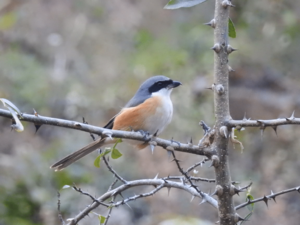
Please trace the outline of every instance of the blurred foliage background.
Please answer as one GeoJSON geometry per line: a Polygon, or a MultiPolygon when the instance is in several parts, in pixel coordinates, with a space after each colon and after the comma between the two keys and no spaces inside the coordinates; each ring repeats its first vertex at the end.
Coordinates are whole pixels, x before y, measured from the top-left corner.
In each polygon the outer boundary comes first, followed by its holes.
{"type": "MultiPolygon", "coordinates": [[[[213,30],[202,24],[212,19],[214,11],[214,1],[209,1],[192,8],[169,11],[162,8],[168,1],[157,0],[147,1],[126,0],[122,1],[72,0],[0,0],[0,97],[9,99],[24,112],[31,113],[33,108],[41,115],[81,121],[83,116],[90,124],[102,126],[125,105],[143,81],[153,75],[162,74],[181,81],[184,85],[173,91],[174,115],[172,122],[161,137],[170,138],[185,142],[192,137],[195,143],[204,133],[197,124],[201,119],[212,126],[214,122],[212,92],[206,89],[213,83],[213,53],[210,49],[213,44],[213,30]]],[[[245,113],[253,119],[267,119],[288,116],[295,110],[295,116],[299,116],[300,97],[299,62],[300,42],[300,1],[265,0],[257,1],[234,1],[235,7],[231,12],[231,17],[236,27],[237,39],[230,39],[231,45],[240,50],[230,55],[230,64],[235,71],[230,76],[230,101],[232,117],[240,120],[245,113]]],[[[114,179],[103,164],[100,169],[92,166],[97,153],[88,156],[61,172],[53,172],[48,167],[57,160],[91,141],[89,134],[57,127],[43,126],[36,134],[33,124],[25,123],[25,132],[17,133],[10,131],[10,121],[0,117],[0,224],[36,225],[43,224],[48,225],[59,224],[57,212],[57,191],[67,184],[75,184],[95,196],[100,196],[114,179]]],[[[253,181],[252,194],[257,197],[299,185],[300,155],[300,126],[278,127],[277,137],[273,130],[267,128],[262,137],[259,129],[248,129],[236,135],[244,143],[245,149],[242,155],[238,146],[231,146],[230,154],[232,177],[243,185],[253,181]]],[[[149,225],[184,224],[199,224],[199,219],[205,224],[217,221],[217,213],[208,204],[199,205],[199,199],[190,202],[191,195],[172,189],[168,197],[167,190],[163,190],[152,197],[130,203],[132,209],[122,206],[114,210],[109,224],[138,224],[149,225]]],[[[158,148],[153,155],[148,149],[136,152],[125,144],[119,147],[124,156],[110,163],[126,180],[137,179],[178,174],[175,164],[169,161],[166,152],[158,148]]],[[[281,224],[298,225],[300,218],[300,194],[293,193],[276,198],[277,204],[270,202],[268,208],[262,203],[256,205],[252,216],[248,224],[281,224]]],[[[61,190],[61,209],[65,219],[75,215],[89,203],[90,199],[71,190],[61,190]]],[[[203,158],[195,156],[177,153],[184,169],[203,158]]],[[[213,169],[206,165],[199,169],[199,176],[213,178],[213,169]]],[[[97,216],[91,215],[79,224],[99,224],[97,216]]],[[[199,183],[201,190],[208,192],[213,190],[213,185],[199,183]]],[[[245,201],[245,194],[235,198],[237,203],[245,201]]],[[[106,210],[96,209],[96,213],[105,215],[106,210]]],[[[135,189],[136,193],[150,189],[135,189]]],[[[131,196],[133,190],[123,195],[131,196]]],[[[239,214],[247,215],[246,209],[239,214]]]]}

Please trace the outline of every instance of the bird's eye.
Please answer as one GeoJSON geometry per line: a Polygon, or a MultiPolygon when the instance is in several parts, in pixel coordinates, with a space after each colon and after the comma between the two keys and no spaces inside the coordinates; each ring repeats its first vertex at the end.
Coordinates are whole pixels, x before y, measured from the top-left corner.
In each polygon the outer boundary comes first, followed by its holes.
{"type": "Polygon", "coordinates": [[[162,86],[164,84],[162,82],[158,82],[157,84],[158,86],[162,86]]]}

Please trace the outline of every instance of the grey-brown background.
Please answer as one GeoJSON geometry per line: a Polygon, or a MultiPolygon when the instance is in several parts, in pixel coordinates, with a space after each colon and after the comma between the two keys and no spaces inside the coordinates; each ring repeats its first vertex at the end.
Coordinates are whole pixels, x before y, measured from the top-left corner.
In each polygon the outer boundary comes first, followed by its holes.
{"type": "MultiPolygon", "coordinates": [[[[213,44],[213,30],[201,24],[213,19],[214,2],[210,0],[196,7],[171,11],[162,9],[167,1],[158,0],[146,1],[126,0],[122,1],[70,0],[0,0],[0,96],[13,102],[24,112],[31,113],[33,107],[42,115],[80,121],[84,117],[91,124],[102,126],[130,99],[142,81],[155,74],[162,74],[181,81],[184,85],[173,91],[174,115],[172,122],[161,137],[185,142],[192,137],[195,143],[204,133],[197,124],[201,119],[210,125],[214,124],[212,93],[207,88],[212,84],[213,64],[213,53],[210,49],[213,44]]],[[[252,119],[264,119],[290,116],[294,109],[299,117],[299,102],[300,2],[275,0],[245,1],[233,2],[236,6],[231,12],[231,17],[236,26],[237,39],[230,39],[231,45],[240,50],[230,55],[230,64],[235,70],[230,76],[230,102],[232,118],[242,119],[245,111],[252,119]]],[[[25,123],[25,131],[21,133],[11,132],[9,120],[0,117],[0,224],[45,225],[59,224],[57,213],[57,191],[66,184],[75,184],[97,197],[106,190],[113,178],[103,164],[100,169],[92,166],[96,153],[88,156],[61,172],[56,173],[48,168],[53,162],[91,141],[89,134],[57,127],[43,126],[36,134],[33,124],[25,123]]],[[[238,146],[230,148],[231,171],[233,179],[245,184],[253,182],[251,193],[257,197],[299,185],[300,155],[299,145],[300,127],[294,126],[278,127],[278,136],[270,129],[266,129],[262,139],[259,129],[248,129],[236,135],[244,143],[245,149],[242,155],[238,146]]],[[[214,222],[218,219],[217,214],[211,206],[205,204],[198,206],[200,200],[196,199],[190,203],[191,195],[172,189],[168,197],[167,190],[161,190],[156,196],[130,203],[131,209],[125,206],[115,209],[109,224],[141,224],[145,225],[164,224],[164,220],[181,218],[190,224],[200,224],[191,218],[214,222]]],[[[126,179],[137,179],[178,174],[174,162],[170,162],[164,150],[157,148],[153,156],[148,149],[137,152],[124,144],[118,146],[124,156],[117,160],[111,160],[111,164],[126,179]]],[[[278,203],[270,202],[268,208],[262,203],[256,205],[253,216],[247,224],[281,224],[298,225],[300,218],[300,194],[292,193],[276,199],[278,203]]],[[[70,189],[61,190],[61,208],[64,218],[71,218],[89,203],[89,199],[76,193],[70,189]]],[[[177,154],[185,168],[202,159],[193,155],[177,154]]],[[[213,169],[206,165],[199,169],[199,176],[214,178],[213,169]]],[[[96,215],[91,215],[80,224],[99,224],[96,215]]],[[[208,192],[213,190],[213,185],[199,183],[201,190],[208,192]]],[[[245,195],[235,197],[237,204],[245,200],[245,195]]],[[[125,196],[149,189],[130,190],[125,196]]],[[[98,209],[94,212],[105,215],[106,211],[98,209]]],[[[239,213],[244,216],[248,212],[244,210],[239,213]]]]}

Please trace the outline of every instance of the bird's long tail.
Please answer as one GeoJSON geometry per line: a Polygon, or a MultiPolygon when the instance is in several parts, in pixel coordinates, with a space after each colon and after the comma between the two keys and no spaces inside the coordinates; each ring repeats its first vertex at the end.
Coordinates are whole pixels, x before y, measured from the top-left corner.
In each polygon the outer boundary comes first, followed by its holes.
{"type": "Polygon", "coordinates": [[[103,139],[99,139],[80,149],[62,159],[57,162],[50,167],[51,168],[56,170],[54,171],[59,171],[65,168],[71,164],[75,162],[80,159],[86,155],[107,144],[113,143],[113,140],[108,140],[105,138],[103,139]]]}

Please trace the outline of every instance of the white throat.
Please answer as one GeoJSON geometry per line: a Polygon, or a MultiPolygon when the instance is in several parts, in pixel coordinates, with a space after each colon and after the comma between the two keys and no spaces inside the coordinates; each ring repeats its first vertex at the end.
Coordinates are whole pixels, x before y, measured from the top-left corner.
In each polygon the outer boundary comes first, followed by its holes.
{"type": "Polygon", "coordinates": [[[173,89],[172,88],[170,89],[164,88],[162,89],[157,92],[152,93],[152,96],[155,96],[166,97],[170,98],[170,95],[173,89]]]}

